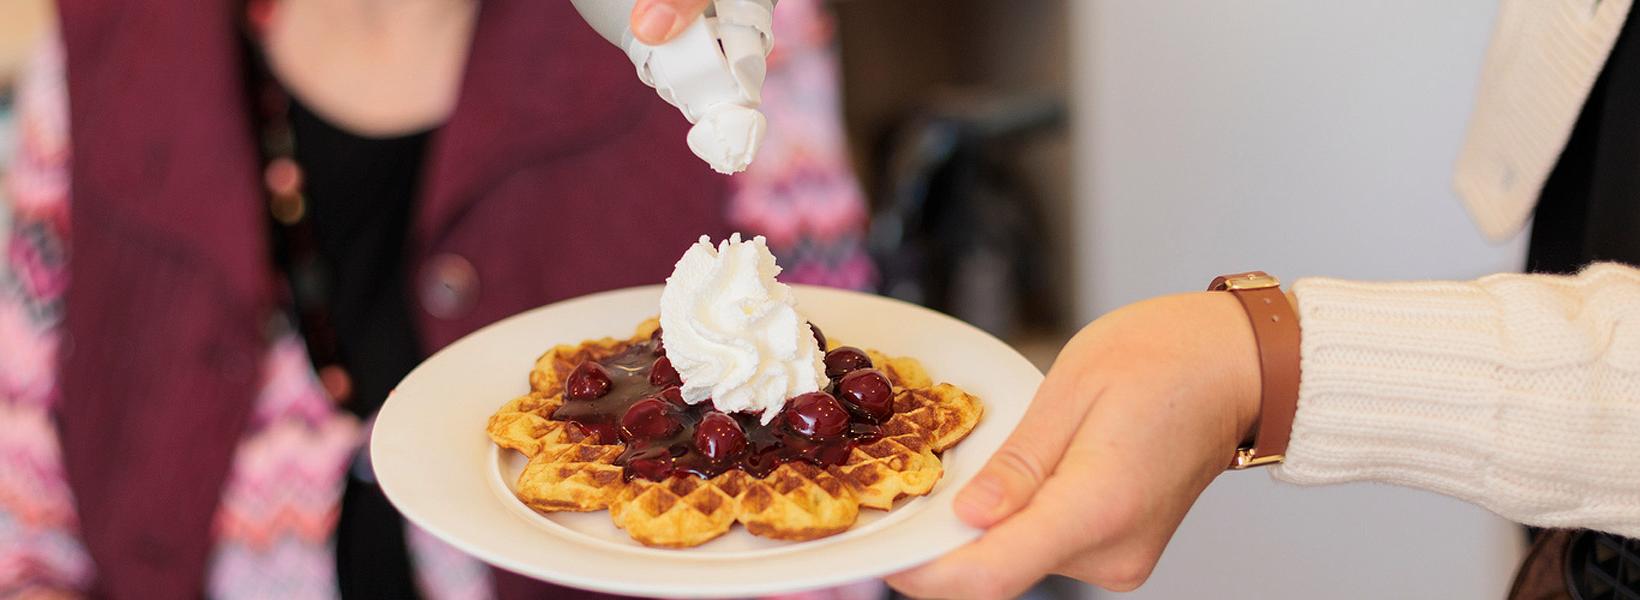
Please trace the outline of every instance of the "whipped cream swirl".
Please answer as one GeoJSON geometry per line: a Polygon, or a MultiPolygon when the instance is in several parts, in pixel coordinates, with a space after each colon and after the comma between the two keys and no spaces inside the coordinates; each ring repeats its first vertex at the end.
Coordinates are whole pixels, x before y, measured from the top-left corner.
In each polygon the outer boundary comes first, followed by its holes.
{"type": "Polygon", "coordinates": [[[709,400],[722,412],[761,412],[761,422],[770,424],[789,398],[821,389],[826,383],[822,352],[806,320],[797,311],[790,287],[775,280],[780,269],[761,235],[745,242],[736,233],[715,248],[705,235],[680,258],[661,295],[660,318],[667,355],[685,382],[681,389],[685,400],[692,404],[709,400]]]}

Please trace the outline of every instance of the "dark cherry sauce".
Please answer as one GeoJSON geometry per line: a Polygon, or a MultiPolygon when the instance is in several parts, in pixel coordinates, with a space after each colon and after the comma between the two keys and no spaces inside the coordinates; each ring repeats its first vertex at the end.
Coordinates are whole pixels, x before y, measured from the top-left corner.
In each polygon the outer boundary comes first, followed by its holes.
{"type": "MultiPolygon", "coordinates": [[[[607,369],[612,383],[607,393],[595,399],[568,399],[551,415],[551,419],[572,422],[599,438],[600,443],[623,443],[627,446],[615,462],[622,466],[625,480],[640,476],[657,481],[669,476],[695,475],[706,479],[738,467],[755,477],[765,477],[783,463],[801,460],[823,467],[843,463],[854,446],[881,438],[882,432],[871,416],[848,403],[849,424],[841,436],[818,440],[805,437],[786,426],[781,414],[768,425],[761,424],[759,415],[743,413],[727,415],[740,425],[746,440],[739,451],[714,462],[696,445],[696,428],[707,415],[717,412],[709,401],[689,406],[678,402],[682,396],[676,391],[662,393],[672,386],[651,383],[651,372],[657,360],[665,356],[659,335],[599,362],[607,369]],[[632,406],[647,399],[657,397],[668,400],[666,414],[680,425],[666,436],[648,438],[630,433],[622,438],[622,420],[632,406]]],[[[836,389],[835,378],[828,390],[836,389]]]]}

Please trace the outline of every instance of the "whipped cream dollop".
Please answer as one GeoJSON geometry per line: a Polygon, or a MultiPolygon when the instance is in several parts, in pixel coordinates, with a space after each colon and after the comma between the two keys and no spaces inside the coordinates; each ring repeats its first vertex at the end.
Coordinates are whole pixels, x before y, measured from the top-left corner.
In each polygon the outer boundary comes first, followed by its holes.
{"type": "Polygon", "coordinates": [[[744,242],[737,233],[714,248],[706,235],[686,251],[667,280],[661,296],[660,318],[666,354],[683,379],[683,399],[692,404],[710,400],[719,411],[761,413],[761,421],[767,425],[777,416],[787,399],[821,389],[828,381],[824,373],[823,354],[807,322],[797,311],[790,287],[775,280],[781,270],[761,235],[744,242]]]}
{"type": "Polygon", "coordinates": [[[725,174],[734,174],[745,170],[756,156],[766,133],[766,119],[762,113],[752,108],[731,103],[722,103],[711,107],[688,132],[686,140],[691,151],[710,165],[713,170],[725,174]]]}

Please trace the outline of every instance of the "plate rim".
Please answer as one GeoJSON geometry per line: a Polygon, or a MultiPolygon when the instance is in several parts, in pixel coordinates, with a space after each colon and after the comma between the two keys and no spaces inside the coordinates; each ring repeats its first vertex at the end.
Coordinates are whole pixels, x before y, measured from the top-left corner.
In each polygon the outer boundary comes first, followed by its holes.
{"type": "MultiPolygon", "coordinates": [[[[922,498],[924,507],[893,525],[849,541],[867,540],[939,513],[947,513],[961,532],[947,538],[957,542],[950,545],[928,545],[862,569],[806,579],[796,585],[775,581],[711,581],[708,585],[680,588],[674,583],[635,580],[613,581],[603,577],[588,577],[570,570],[543,569],[538,563],[515,560],[510,553],[478,543],[470,543],[463,535],[447,531],[448,524],[405,504],[416,506],[398,484],[378,475],[378,486],[405,519],[449,545],[485,563],[535,579],[598,592],[676,597],[751,596],[805,591],[879,577],[927,562],[977,538],[983,531],[957,522],[949,502],[932,502],[940,493],[939,488],[922,498]]],[[[408,410],[404,402],[395,402],[399,388],[428,369],[445,354],[456,352],[474,340],[513,325],[541,312],[577,303],[594,304],[611,297],[650,293],[658,295],[661,283],[602,291],[568,298],[519,312],[483,326],[432,353],[407,374],[390,395],[376,417],[369,445],[370,461],[377,466],[383,464],[385,437],[378,434],[383,423],[392,424],[409,417],[399,414],[408,410]]],[[[1032,386],[1040,385],[1043,372],[1002,339],[947,314],[895,298],[853,290],[789,283],[801,296],[837,294],[868,302],[884,302],[917,312],[981,336],[1008,351],[1009,360],[1028,367],[1032,386]]],[[[948,487],[967,482],[952,482],[948,472],[937,485],[948,487]]],[[[687,549],[679,551],[679,559],[694,561],[704,557],[688,558],[687,549]]],[[[658,560],[648,555],[626,555],[637,560],[658,560]]],[[[802,552],[782,551],[780,557],[802,556],[802,552]]],[[[1018,423],[1018,418],[1002,425],[1010,432],[1018,423]]],[[[503,505],[499,508],[511,518],[520,518],[503,505]]],[[[988,399],[986,416],[994,416],[995,412],[988,399]]],[[[997,448],[1008,437],[1006,431],[996,441],[997,448]]],[[[755,561],[752,557],[736,556],[732,560],[755,561]]],[[[478,469],[489,470],[488,461],[478,469]]],[[[574,542],[563,540],[572,549],[574,542]]],[[[552,345],[544,342],[543,351],[552,345]]]]}

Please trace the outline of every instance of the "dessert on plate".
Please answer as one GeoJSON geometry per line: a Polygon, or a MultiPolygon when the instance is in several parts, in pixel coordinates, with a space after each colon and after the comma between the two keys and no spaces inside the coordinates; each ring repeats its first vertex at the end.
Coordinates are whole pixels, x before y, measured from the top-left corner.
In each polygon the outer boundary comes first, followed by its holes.
{"type": "Polygon", "coordinates": [[[738,521],[752,534],[780,540],[808,540],[846,531],[863,508],[890,510],[898,498],[927,494],[944,472],[939,455],[971,432],[984,410],[980,400],[947,383],[935,385],[918,361],[838,344],[800,316],[789,288],[775,279],[779,269],[760,236],[745,242],[736,234],[715,248],[705,236],[685,253],[663,290],[659,317],[640,322],[631,338],[594,340],[555,346],[540,356],[529,375],[530,392],[506,403],[489,420],[486,431],[495,444],[521,453],[529,459],[514,488],[519,501],[542,512],[608,510],[615,524],[643,545],[679,548],[699,545],[727,532],[738,521]]]}

